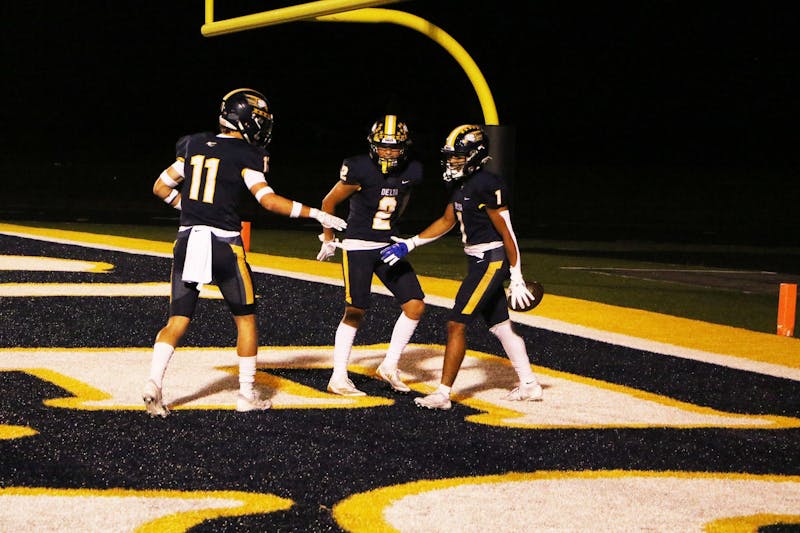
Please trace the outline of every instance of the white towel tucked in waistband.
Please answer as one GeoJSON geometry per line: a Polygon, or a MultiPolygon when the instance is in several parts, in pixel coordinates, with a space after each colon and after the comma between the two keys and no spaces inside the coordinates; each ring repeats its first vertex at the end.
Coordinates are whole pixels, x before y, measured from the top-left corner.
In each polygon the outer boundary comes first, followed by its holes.
{"type": "Polygon", "coordinates": [[[191,229],[188,240],[182,278],[186,282],[195,282],[199,284],[198,288],[204,284],[209,284],[212,280],[212,251],[211,230],[207,227],[198,226],[191,229]]]}

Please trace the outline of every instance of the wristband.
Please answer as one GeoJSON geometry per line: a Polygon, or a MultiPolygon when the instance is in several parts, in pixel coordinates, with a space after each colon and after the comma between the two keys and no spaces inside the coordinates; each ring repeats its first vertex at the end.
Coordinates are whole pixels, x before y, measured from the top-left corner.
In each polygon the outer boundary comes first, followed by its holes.
{"type": "Polygon", "coordinates": [[[168,196],[163,199],[164,202],[169,205],[178,195],[179,194],[177,190],[173,189],[168,195],[168,196]]]}
{"type": "Polygon", "coordinates": [[[259,203],[261,199],[264,195],[270,194],[274,194],[274,190],[270,187],[268,186],[261,189],[254,194],[255,198],[259,203]]]}
{"type": "Polygon", "coordinates": [[[177,182],[171,178],[166,170],[165,170],[160,174],[159,178],[162,182],[168,186],[173,189],[178,186],[178,182],[177,182]]]}
{"type": "Polygon", "coordinates": [[[310,208],[309,211],[309,218],[311,218],[318,219],[318,218],[320,211],[316,208],[310,208]]]}
{"type": "Polygon", "coordinates": [[[290,214],[290,218],[297,218],[300,216],[303,205],[299,202],[295,201],[293,201],[292,205],[292,209],[290,214]]]}

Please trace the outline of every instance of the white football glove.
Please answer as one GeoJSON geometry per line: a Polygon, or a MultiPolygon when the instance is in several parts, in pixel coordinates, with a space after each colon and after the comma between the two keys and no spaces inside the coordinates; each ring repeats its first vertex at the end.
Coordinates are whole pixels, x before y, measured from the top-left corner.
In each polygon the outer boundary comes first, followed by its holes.
{"type": "Polygon", "coordinates": [[[320,234],[319,237],[320,241],[322,242],[320,250],[317,256],[317,261],[324,261],[328,259],[334,255],[337,247],[339,247],[339,240],[337,239],[330,240],[328,241],[324,240],[324,234],[320,234]]]}
{"type": "Polygon", "coordinates": [[[321,210],[315,208],[311,208],[310,215],[311,217],[316,219],[323,227],[336,230],[344,230],[347,226],[346,221],[340,218],[321,210]]]}
{"type": "Polygon", "coordinates": [[[528,289],[522,275],[520,266],[510,267],[510,280],[509,289],[511,304],[513,308],[525,308],[535,301],[533,294],[528,289]]]}

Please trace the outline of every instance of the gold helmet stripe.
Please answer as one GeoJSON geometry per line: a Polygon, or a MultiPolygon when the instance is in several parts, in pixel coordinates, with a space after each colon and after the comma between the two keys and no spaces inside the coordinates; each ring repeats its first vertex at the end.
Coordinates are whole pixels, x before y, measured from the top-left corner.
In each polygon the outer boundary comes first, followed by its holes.
{"type": "Polygon", "coordinates": [[[394,137],[396,133],[396,129],[397,119],[396,115],[386,115],[384,121],[384,135],[391,137],[394,137]]]}
{"type": "Polygon", "coordinates": [[[455,128],[449,135],[446,140],[445,145],[446,148],[453,148],[455,143],[456,137],[466,130],[472,128],[472,125],[462,125],[455,128]]]}
{"type": "Polygon", "coordinates": [[[223,98],[223,100],[226,100],[232,95],[239,92],[245,91],[258,92],[254,90],[247,88],[238,88],[233,90],[226,94],[223,98]]]}

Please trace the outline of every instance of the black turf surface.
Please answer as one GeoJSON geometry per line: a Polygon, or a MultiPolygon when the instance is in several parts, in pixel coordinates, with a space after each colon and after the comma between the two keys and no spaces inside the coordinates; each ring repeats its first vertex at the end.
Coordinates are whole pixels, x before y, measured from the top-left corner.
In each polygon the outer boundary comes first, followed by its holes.
{"type": "MultiPolygon", "coordinates": [[[[288,409],[242,415],[231,411],[180,411],[165,420],[149,418],[143,411],[78,411],[44,406],[43,401],[66,394],[61,388],[20,371],[0,373],[0,423],[36,427],[37,436],[0,442],[0,487],[107,488],[198,490],[235,490],[275,494],[297,502],[289,511],[208,521],[192,531],[339,531],[331,516],[332,505],[355,493],[417,480],[544,470],[672,470],[800,475],[800,429],[766,430],[713,428],[705,429],[650,428],[646,429],[537,430],[494,427],[466,422],[463,418],[477,411],[456,403],[450,412],[420,411],[413,406],[414,393],[399,398],[371,378],[352,374],[354,383],[369,394],[397,398],[395,405],[361,409],[288,409]]],[[[800,385],[796,382],[612,345],[588,339],[518,325],[536,365],[620,384],[729,412],[800,417],[800,385]]],[[[166,317],[167,298],[46,298],[0,298],[1,347],[149,347],[166,317]]],[[[260,297],[258,315],[262,346],[306,345],[330,346],[341,314],[341,288],[256,273],[254,280],[260,297]]],[[[165,281],[169,276],[170,259],[63,245],[0,235],[0,251],[9,254],[60,257],[111,263],[118,267],[112,273],[0,272],[0,282],[90,282],[123,283],[165,281]]],[[[184,344],[191,346],[234,346],[234,325],[222,301],[203,300],[184,344]]],[[[355,343],[386,343],[398,311],[390,297],[374,295],[374,305],[355,343]]],[[[446,310],[431,305],[412,342],[444,344],[446,310]]],[[[273,369],[269,372],[324,391],[329,370],[273,369]]],[[[479,322],[469,332],[469,348],[502,355],[500,345],[479,322]]],[[[130,369],[146,376],[147,368],[130,369]]]]}

